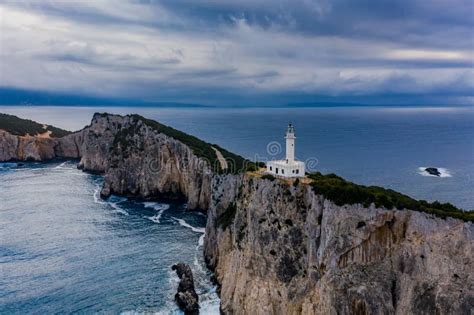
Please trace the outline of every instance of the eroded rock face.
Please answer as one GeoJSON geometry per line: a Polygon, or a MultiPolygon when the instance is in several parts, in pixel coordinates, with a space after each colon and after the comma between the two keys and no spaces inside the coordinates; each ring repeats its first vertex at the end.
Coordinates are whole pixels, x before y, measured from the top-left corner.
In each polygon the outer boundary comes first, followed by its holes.
{"type": "Polygon", "coordinates": [[[47,136],[33,136],[29,135],[23,136],[14,135],[4,130],[0,130],[0,162],[5,161],[47,161],[56,158],[80,158],[80,152],[79,148],[82,144],[82,140],[81,138],[82,132],[71,134],[61,138],[56,138],[47,136]]]}
{"type": "Polygon", "coordinates": [[[0,161],[44,161],[52,159],[56,157],[55,149],[58,144],[58,140],[56,138],[52,138],[33,136],[28,135],[22,136],[13,135],[6,131],[0,129],[0,161]]]}
{"type": "Polygon", "coordinates": [[[19,145],[19,137],[11,134],[10,133],[3,130],[0,130],[0,161],[7,161],[16,160],[18,159],[17,150],[17,149],[19,145]]]}
{"type": "Polygon", "coordinates": [[[144,197],[161,196],[181,196],[187,200],[189,209],[208,209],[205,244],[205,258],[210,268],[214,269],[220,286],[222,312],[230,314],[346,314],[469,314],[474,307],[473,253],[474,233],[473,223],[452,219],[440,219],[421,212],[390,210],[357,206],[339,206],[315,194],[308,185],[289,186],[280,180],[270,181],[244,175],[213,175],[207,163],[193,154],[192,150],[181,142],[158,132],[142,121],[131,116],[95,114],[89,127],[59,139],[45,139],[37,137],[19,137],[0,131],[0,160],[47,160],[55,157],[80,158],[79,166],[85,170],[106,174],[101,195],[120,194],[144,197]]]}
{"type": "Polygon", "coordinates": [[[206,261],[215,272],[221,287],[221,309],[226,314],[364,314],[469,314],[474,305],[473,254],[474,228],[472,223],[453,219],[442,220],[420,212],[378,209],[353,205],[340,207],[316,194],[306,185],[290,186],[277,180],[273,182],[252,177],[227,175],[214,177],[206,230],[205,249],[206,261]]]}
{"type": "Polygon", "coordinates": [[[56,158],[81,158],[78,167],[86,171],[105,175],[104,185],[101,194],[104,198],[111,194],[130,195],[141,197],[155,197],[162,196],[175,198],[180,197],[187,201],[189,209],[207,209],[209,204],[211,179],[212,175],[208,163],[194,155],[191,149],[181,142],[156,131],[141,120],[133,116],[125,116],[106,114],[95,114],[90,125],[79,131],[61,138],[46,138],[26,136],[16,136],[0,130],[0,161],[21,160],[47,161],[56,158]]]}
{"type": "Polygon", "coordinates": [[[172,270],[175,270],[180,280],[177,292],[175,296],[175,300],[178,305],[183,312],[187,315],[194,315],[199,314],[199,299],[197,294],[195,291],[193,276],[192,271],[189,265],[183,263],[179,263],[172,266],[172,270]]]}
{"type": "Polygon", "coordinates": [[[79,164],[84,170],[105,173],[104,184],[101,195],[105,197],[111,194],[130,195],[142,197],[163,196],[175,198],[180,196],[188,202],[188,209],[208,209],[210,194],[211,172],[206,162],[195,156],[189,147],[174,139],[156,131],[141,121],[130,116],[102,115],[94,115],[91,126],[83,130],[82,158],[79,164]]]}

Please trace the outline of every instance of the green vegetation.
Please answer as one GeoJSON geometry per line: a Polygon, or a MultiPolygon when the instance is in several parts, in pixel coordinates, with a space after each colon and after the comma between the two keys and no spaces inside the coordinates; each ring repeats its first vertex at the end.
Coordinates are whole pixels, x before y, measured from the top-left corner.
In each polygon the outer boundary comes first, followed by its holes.
{"type": "Polygon", "coordinates": [[[373,203],[378,207],[382,206],[388,209],[396,208],[399,209],[407,209],[429,213],[442,218],[451,217],[461,219],[465,221],[474,221],[474,212],[464,211],[456,207],[449,203],[440,203],[436,201],[431,203],[424,200],[416,200],[393,190],[375,186],[368,186],[358,185],[348,181],[334,174],[323,175],[318,172],[307,175],[312,179],[311,186],[316,193],[323,195],[339,206],[355,204],[359,203],[366,207],[373,203]]]}
{"type": "Polygon", "coordinates": [[[158,132],[162,133],[179,141],[190,147],[195,155],[208,161],[213,169],[219,173],[229,172],[230,173],[237,173],[249,170],[255,170],[256,168],[255,164],[238,155],[232,153],[217,145],[205,142],[194,136],[185,133],[168,126],[162,124],[153,120],[147,119],[139,115],[131,115],[134,119],[143,121],[146,125],[152,128],[158,132]],[[215,151],[213,148],[219,150],[227,162],[229,169],[223,170],[218,159],[215,151]]]}
{"type": "Polygon", "coordinates": [[[71,132],[62,129],[47,125],[44,129],[43,125],[31,120],[26,119],[22,119],[16,116],[12,115],[4,114],[0,114],[0,129],[4,130],[14,135],[23,136],[27,134],[32,136],[43,133],[47,131],[51,131],[51,137],[62,137],[71,133],[71,132]]]}
{"type": "Polygon", "coordinates": [[[226,209],[217,219],[217,225],[223,229],[224,230],[232,223],[235,217],[237,210],[237,206],[233,203],[231,203],[226,209]]]}
{"type": "Polygon", "coordinates": [[[265,174],[260,178],[269,180],[271,181],[274,181],[276,179],[273,175],[269,174],[265,174]]]}
{"type": "Polygon", "coordinates": [[[128,126],[130,127],[120,129],[116,135],[114,139],[112,148],[113,150],[117,150],[119,144],[121,148],[125,148],[129,146],[129,142],[131,138],[138,130],[137,126],[136,125],[134,126],[128,126]]]}
{"type": "Polygon", "coordinates": [[[298,177],[293,183],[293,186],[296,187],[298,186],[300,182],[298,177]]]}

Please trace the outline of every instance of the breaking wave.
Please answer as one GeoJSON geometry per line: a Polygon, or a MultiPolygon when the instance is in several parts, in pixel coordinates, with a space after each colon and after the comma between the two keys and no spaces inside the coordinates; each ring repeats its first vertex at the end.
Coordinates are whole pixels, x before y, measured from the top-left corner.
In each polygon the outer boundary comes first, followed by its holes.
{"type": "Polygon", "coordinates": [[[169,206],[171,205],[162,203],[154,202],[144,202],[143,204],[145,208],[152,208],[158,212],[157,214],[153,216],[148,218],[150,220],[156,223],[160,223],[160,220],[163,213],[171,207],[169,206]]]}
{"type": "Polygon", "coordinates": [[[200,228],[192,226],[185,221],[185,220],[173,217],[172,218],[176,221],[182,226],[190,229],[195,232],[200,233],[205,233],[205,228],[200,228]]]}
{"type": "Polygon", "coordinates": [[[200,313],[205,314],[220,314],[220,300],[217,294],[217,287],[209,280],[211,273],[204,267],[204,263],[202,247],[204,244],[205,228],[194,227],[184,220],[172,217],[173,220],[177,221],[180,225],[197,233],[202,233],[199,238],[194,257],[193,264],[194,266],[193,271],[197,287],[196,290],[199,296],[200,313]]]}

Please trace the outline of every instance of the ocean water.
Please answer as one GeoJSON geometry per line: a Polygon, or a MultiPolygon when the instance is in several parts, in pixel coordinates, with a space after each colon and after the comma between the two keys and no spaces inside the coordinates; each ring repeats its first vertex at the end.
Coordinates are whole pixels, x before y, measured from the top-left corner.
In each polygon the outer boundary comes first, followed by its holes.
{"type": "MultiPolygon", "coordinates": [[[[170,268],[174,263],[182,261],[192,265],[203,314],[218,314],[219,301],[203,262],[202,249],[205,215],[185,211],[185,205],[166,203],[155,200],[139,201],[114,196],[105,201],[98,197],[103,178],[76,170],[75,162],[28,163],[21,167],[13,163],[0,163],[0,314],[99,313],[142,313],[181,314],[173,300],[179,280],[170,268]]],[[[380,185],[395,189],[417,198],[450,202],[466,209],[474,209],[474,110],[469,108],[311,108],[177,109],[170,108],[162,109],[114,107],[101,108],[81,107],[36,107],[4,106],[1,111],[76,131],[88,124],[94,112],[138,113],[222,146],[251,159],[265,160],[283,157],[285,127],[289,121],[295,123],[297,136],[296,149],[297,158],[310,162],[312,169],[325,173],[334,172],[355,182],[370,185],[380,185]],[[442,177],[429,176],[423,169],[429,166],[439,167],[442,177]]]]}
{"type": "Polygon", "coordinates": [[[181,314],[173,299],[179,281],[171,266],[178,262],[187,262],[192,268],[203,314],[218,314],[219,301],[214,286],[209,282],[210,273],[205,267],[202,254],[205,220],[205,215],[185,211],[185,205],[150,201],[131,200],[114,196],[105,201],[97,197],[103,178],[78,171],[74,162],[53,162],[43,164],[31,162],[19,167],[14,163],[0,163],[0,314],[105,313],[142,313],[181,314]]]}
{"type": "Polygon", "coordinates": [[[446,201],[464,209],[474,209],[474,107],[356,107],[316,108],[240,108],[236,109],[194,108],[190,109],[127,107],[50,107],[0,106],[0,111],[17,115],[71,130],[77,130],[88,124],[94,112],[107,112],[123,114],[138,113],[199,137],[209,142],[214,143],[251,159],[266,160],[283,157],[285,127],[290,121],[296,126],[296,157],[309,163],[312,171],[333,172],[357,183],[368,185],[378,185],[391,188],[419,199],[446,201]],[[440,177],[429,176],[419,168],[436,167],[443,171],[440,177]]]}

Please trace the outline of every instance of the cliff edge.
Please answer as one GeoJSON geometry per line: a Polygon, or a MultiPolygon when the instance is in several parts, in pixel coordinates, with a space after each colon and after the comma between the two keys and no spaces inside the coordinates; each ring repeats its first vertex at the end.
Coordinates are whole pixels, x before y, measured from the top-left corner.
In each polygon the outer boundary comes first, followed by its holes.
{"type": "Polygon", "coordinates": [[[339,206],[314,191],[310,184],[291,185],[283,181],[266,179],[245,175],[226,175],[213,177],[211,202],[208,214],[205,243],[205,258],[220,284],[221,308],[225,314],[452,314],[470,314],[474,306],[474,268],[472,250],[474,238],[474,227],[472,223],[450,218],[442,219],[426,213],[377,207],[373,204],[367,207],[360,204],[339,206]]]}
{"type": "Polygon", "coordinates": [[[90,125],[75,133],[62,132],[52,127],[24,121],[28,128],[20,130],[15,126],[0,124],[0,161],[19,160],[47,160],[55,158],[80,158],[78,168],[104,175],[103,197],[115,194],[143,197],[164,197],[181,198],[188,203],[188,209],[208,209],[204,253],[207,264],[213,270],[220,287],[221,311],[227,314],[470,314],[474,306],[473,244],[474,240],[473,213],[460,210],[451,205],[415,200],[392,190],[356,185],[334,175],[311,174],[301,181],[278,180],[271,176],[245,171],[256,168],[254,164],[220,147],[138,115],[95,114],[90,125]]]}

